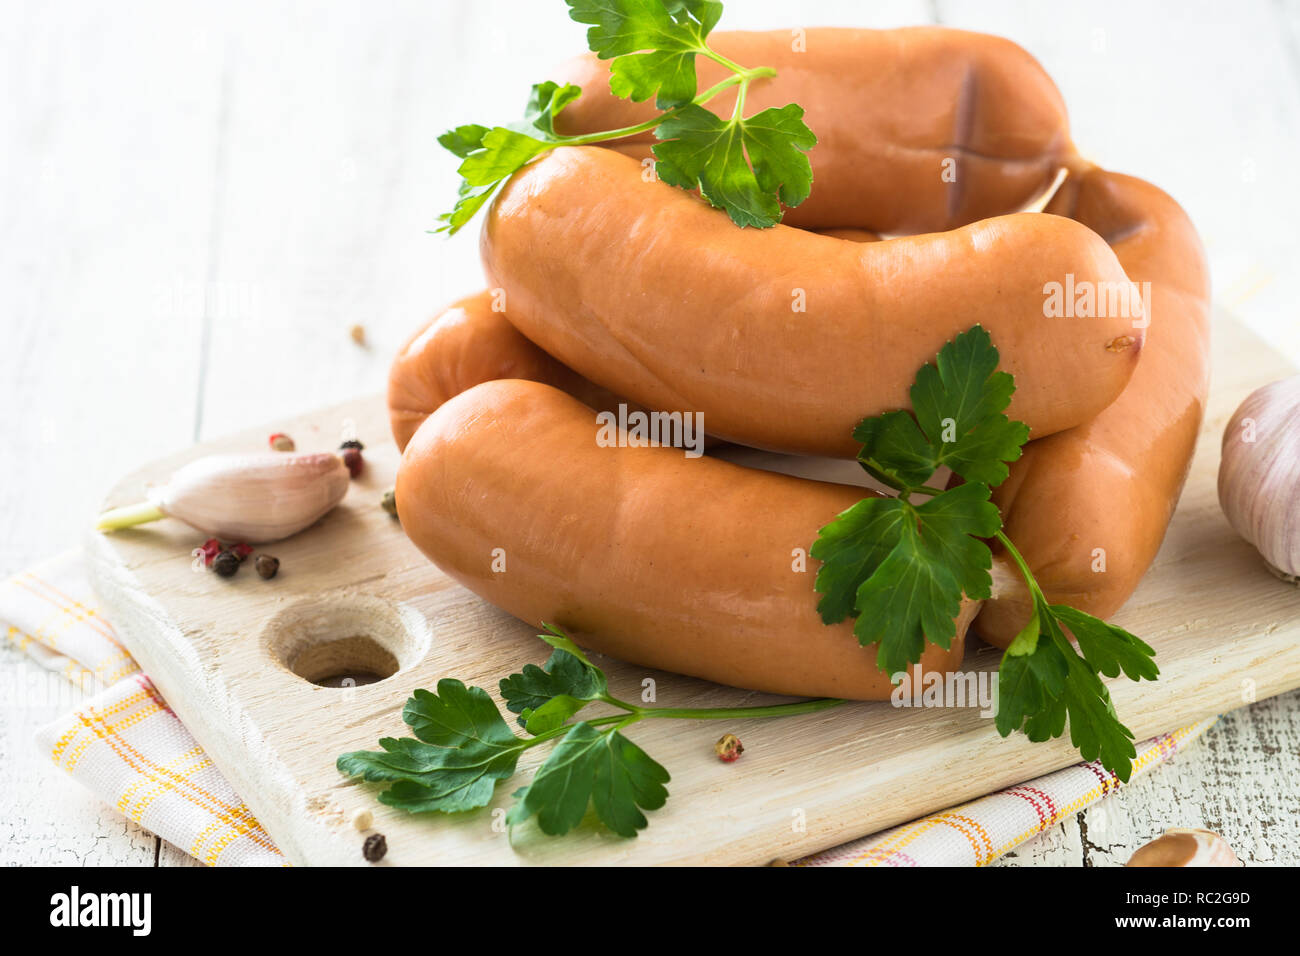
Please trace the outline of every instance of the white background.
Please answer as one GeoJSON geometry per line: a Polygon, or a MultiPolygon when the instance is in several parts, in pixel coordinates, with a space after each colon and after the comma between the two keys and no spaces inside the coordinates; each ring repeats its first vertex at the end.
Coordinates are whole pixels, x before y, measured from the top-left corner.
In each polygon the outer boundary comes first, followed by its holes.
{"type": "MultiPolygon", "coordinates": [[[[382,388],[388,360],[405,336],[438,305],[481,286],[474,228],[451,241],[425,234],[455,195],[454,161],[434,140],[452,124],[511,120],[551,64],[584,48],[583,27],[569,21],[560,0],[369,0],[365,2],[1,1],[0,6],[0,323],[0,575],[75,544],[111,480],[145,461],[200,439],[382,388]],[[353,323],[365,325],[371,345],[357,348],[347,334],[353,323]]],[[[1216,298],[1300,364],[1300,325],[1287,278],[1296,274],[1300,201],[1300,2],[892,2],[829,0],[730,0],[721,25],[730,28],[941,23],[1005,34],[1035,53],[1063,89],[1081,151],[1107,167],[1149,178],[1181,200],[1200,227],[1212,260],[1216,298]]],[[[1300,818],[1279,808],[1279,781],[1300,774],[1300,696],[1293,694],[1236,713],[1185,756],[1086,816],[1068,821],[1008,862],[1114,864],[1167,825],[1205,825],[1226,833],[1243,856],[1258,862],[1298,859],[1300,818]]],[[[168,864],[186,859],[81,791],[33,752],[30,729],[49,715],[0,703],[0,861],[168,864]]],[[[21,668],[20,655],[4,647],[0,667],[21,668]]]]}

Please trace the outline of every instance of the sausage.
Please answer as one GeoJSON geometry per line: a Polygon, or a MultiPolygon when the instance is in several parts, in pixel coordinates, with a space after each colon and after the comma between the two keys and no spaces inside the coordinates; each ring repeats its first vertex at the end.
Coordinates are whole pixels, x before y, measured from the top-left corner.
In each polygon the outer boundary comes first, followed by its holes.
{"type": "Polygon", "coordinates": [[[1117,397],[1136,366],[1142,337],[1130,316],[1046,318],[1045,280],[1128,286],[1123,270],[1107,243],[1086,227],[1063,217],[1025,214],[997,217],[945,233],[856,243],[780,225],[767,229],[737,229],[725,214],[678,188],[642,180],[637,162],[614,151],[565,146],[516,172],[491,207],[481,235],[481,252],[490,283],[507,291],[510,320],[526,337],[577,372],[650,408],[702,411],[710,435],[769,450],[853,458],[858,452],[851,433],[861,419],[906,406],[914,375],[952,337],[978,322],[987,329],[1018,386],[1008,413],[1029,424],[1036,437],[1088,422],[1117,397]]]}
{"type": "MultiPolygon", "coordinates": [[[[630,662],[755,690],[791,695],[886,699],[892,690],[889,677],[875,668],[875,649],[859,646],[850,622],[825,626],[817,613],[812,571],[794,571],[794,549],[809,547],[818,529],[867,494],[863,489],[753,470],[706,456],[692,460],[668,447],[599,447],[593,411],[556,388],[530,381],[502,380],[482,383],[447,401],[420,427],[403,454],[395,488],[399,517],[408,536],[443,571],[493,604],[530,623],[553,622],[570,632],[582,645],[630,662]],[[504,570],[493,571],[494,557],[505,560],[504,570]]],[[[950,650],[928,645],[920,663],[926,671],[947,672],[960,667],[965,629],[979,604],[965,601],[950,650]]]]}
{"type": "MultiPolygon", "coordinates": [[[[1067,114],[1061,95],[1042,67],[1024,49],[1001,37],[939,27],[888,30],[815,28],[804,31],[805,52],[797,51],[791,31],[714,33],[709,41],[716,51],[747,67],[774,66],[777,77],[753,81],[746,94],[746,114],[795,102],[806,109],[805,120],[819,139],[809,156],[814,174],[811,196],[787,214],[785,223],[806,228],[861,226],[890,234],[941,231],[1021,208],[1048,189],[1069,146],[1067,114]]],[[[584,94],[557,116],[557,128],[567,135],[631,126],[654,116],[653,102],[636,103],[613,96],[608,90],[609,64],[588,53],[562,66],[552,78],[581,86],[584,94]]],[[[703,56],[695,58],[700,92],[732,74],[703,56]]],[[[638,157],[649,155],[653,132],[618,142],[616,147],[638,157]]],[[[705,105],[720,116],[731,116],[736,94],[730,89],[705,105]]]]}
{"type": "Polygon", "coordinates": [[[399,450],[403,449],[425,418],[450,398],[481,382],[504,378],[528,379],[554,385],[596,409],[615,409],[620,399],[561,364],[520,334],[501,311],[494,310],[492,295],[486,290],[453,303],[410,338],[396,356],[390,369],[387,397],[391,429],[399,450]]]}
{"type": "MultiPolygon", "coordinates": [[[[993,497],[1004,513],[1006,533],[1025,557],[1048,599],[1106,618],[1129,597],[1156,556],[1186,478],[1204,410],[1209,380],[1209,278],[1202,244],[1188,216],[1171,197],[1149,183],[1077,161],[1046,212],[1075,219],[1107,238],[1133,282],[1150,282],[1150,321],[1142,361],[1120,398],[1088,424],[1029,443],[993,497]]],[[[1030,604],[1021,578],[1004,554],[996,554],[994,564],[995,594],[978,616],[975,627],[981,637],[1005,648],[1029,619],[1030,604]]]]}
{"type": "MultiPolygon", "coordinates": [[[[518,378],[546,383],[565,391],[593,409],[616,411],[622,404],[629,415],[645,409],[585,379],[531,343],[512,326],[504,312],[495,309],[491,293],[486,291],[459,300],[437,315],[411,337],[396,356],[389,372],[387,399],[391,430],[399,450],[403,450],[422,422],[446,400],[479,383],[502,378],[518,378]]],[[[717,440],[705,434],[701,442],[704,449],[718,446],[717,440]]],[[[858,241],[870,241],[871,233],[862,233],[858,241]]]]}

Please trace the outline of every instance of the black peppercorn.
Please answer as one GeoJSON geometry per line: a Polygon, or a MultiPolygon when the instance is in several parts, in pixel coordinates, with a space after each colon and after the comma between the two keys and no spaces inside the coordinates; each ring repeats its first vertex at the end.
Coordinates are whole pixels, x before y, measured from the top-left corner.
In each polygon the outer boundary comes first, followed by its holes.
{"type": "Polygon", "coordinates": [[[376,833],[366,838],[363,844],[363,856],[366,861],[371,862],[377,862],[383,859],[386,854],[387,848],[385,837],[381,834],[376,833]]]}
{"type": "Polygon", "coordinates": [[[255,570],[262,579],[268,580],[276,576],[280,563],[278,559],[272,556],[264,554],[259,554],[255,560],[255,570]]]}
{"type": "Polygon", "coordinates": [[[339,448],[340,450],[355,449],[359,451],[364,450],[364,445],[358,440],[353,439],[342,442],[339,448]]]}
{"type": "Polygon", "coordinates": [[[218,553],[212,564],[213,570],[222,577],[232,577],[238,570],[241,562],[237,554],[229,548],[218,553]]]}

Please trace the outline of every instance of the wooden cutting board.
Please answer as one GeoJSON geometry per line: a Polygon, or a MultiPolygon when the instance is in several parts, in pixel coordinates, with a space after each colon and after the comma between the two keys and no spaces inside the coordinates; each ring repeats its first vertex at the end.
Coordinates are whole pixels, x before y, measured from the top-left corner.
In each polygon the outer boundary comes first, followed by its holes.
{"type": "MultiPolygon", "coordinates": [[[[410,691],[449,676],[495,691],[498,679],[548,655],[531,627],[497,611],[440,574],[408,541],[379,502],[398,465],[381,400],[375,396],[245,432],[148,465],[113,488],[105,507],[142,500],[146,483],[163,481],[179,464],[213,451],[263,448],[269,432],[287,431],[303,450],[333,449],[349,428],[366,443],[367,468],[341,506],[310,530],[266,549],[282,559],[281,575],[268,583],[247,567],[231,580],[191,568],[190,552],[205,536],[171,520],[87,541],[93,583],[125,644],[289,858],[297,864],[360,864],[362,836],[347,821],[357,808],[370,808],[389,846],[386,864],[760,863],[798,857],[1076,762],[1068,742],[1032,744],[1019,735],[1003,740],[977,709],[899,709],[887,703],[852,704],[802,717],[709,724],[657,721],[638,724],[629,735],[672,773],[669,801],[637,839],[620,839],[590,824],[561,839],[544,837],[532,822],[507,831],[501,811],[542,755],[534,750],[515,779],[499,786],[491,808],[456,816],[409,816],[376,803],[373,786],[345,779],[335,771],[335,756],[405,732],[399,713],[410,691]],[[307,678],[395,667],[398,673],[374,684],[342,688],[316,685],[307,678]],[[723,764],[713,756],[713,741],[726,730],[740,735],[747,749],[739,763],[723,764]]],[[[1223,316],[1216,321],[1214,394],[1189,482],[1162,551],[1142,586],[1115,620],[1154,645],[1163,676],[1154,684],[1111,681],[1115,705],[1139,739],[1300,686],[1300,592],[1271,575],[1252,548],[1231,532],[1217,505],[1215,486],[1220,437],[1228,417],[1249,390],[1293,371],[1252,334],[1223,316]]],[[[653,677],[659,706],[722,706],[778,700],[597,657],[617,695],[633,699],[653,677]]],[[[736,451],[738,460],[815,476],[853,479],[855,466],[736,451]]],[[[996,670],[998,652],[972,646],[965,664],[973,670],[996,670]]]]}

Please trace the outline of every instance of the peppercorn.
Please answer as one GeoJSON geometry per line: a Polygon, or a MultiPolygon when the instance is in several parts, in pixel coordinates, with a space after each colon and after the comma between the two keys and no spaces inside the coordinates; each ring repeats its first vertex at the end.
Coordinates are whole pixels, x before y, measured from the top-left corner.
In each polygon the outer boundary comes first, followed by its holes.
{"type": "Polygon", "coordinates": [[[386,855],[387,849],[386,840],[384,835],[376,833],[366,838],[363,844],[363,856],[366,861],[374,863],[380,861],[386,855]]]}
{"type": "Polygon", "coordinates": [[[724,762],[735,762],[744,751],[744,747],[739,739],[734,734],[726,734],[715,743],[715,751],[720,760],[724,762]]]}
{"type": "Polygon", "coordinates": [[[392,516],[396,517],[398,513],[396,503],[395,492],[392,488],[384,492],[381,503],[383,510],[392,516]]]}
{"type": "Polygon", "coordinates": [[[363,346],[366,344],[366,331],[364,326],[359,324],[355,324],[350,327],[349,333],[350,337],[355,344],[363,346]]]}
{"type": "Polygon", "coordinates": [[[220,541],[215,538],[209,538],[203,545],[201,549],[204,556],[204,560],[205,566],[211,566],[215,558],[224,548],[220,541]]]}
{"type": "Polygon", "coordinates": [[[352,478],[356,478],[362,473],[364,466],[364,461],[360,450],[356,447],[348,447],[343,451],[342,458],[343,462],[347,467],[352,478]]]}
{"type": "Polygon", "coordinates": [[[232,546],[230,549],[242,563],[254,551],[253,547],[245,543],[240,543],[232,546]]]}
{"type": "Polygon", "coordinates": [[[340,450],[355,449],[358,451],[364,451],[364,445],[358,440],[352,438],[341,443],[339,447],[340,450]]]}
{"type": "Polygon", "coordinates": [[[236,554],[232,551],[227,549],[220,552],[213,561],[213,570],[222,577],[232,577],[238,570],[241,562],[236,554]]]}
{"type": "Polygon", "coordinates": [[[259,554],[255,561],[255,569],[258,575],[264,580],[268,580],[276,576],[280,563],[278,558],[265,554],[259,554]]]}
{"type": "Polygon", "coordinates": [[[273,433],[268,440],[271,448],[276,451],[291,452],[296,448],[294,440],[286,434],[282,433],[273,433]]]}

